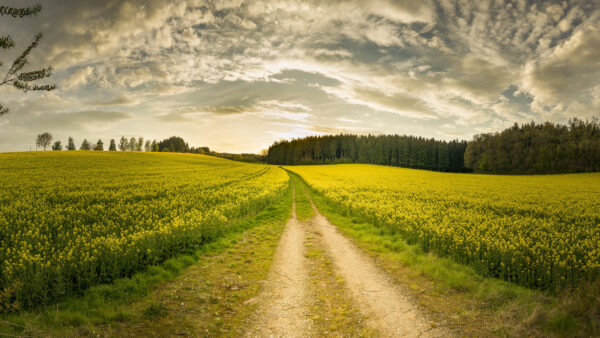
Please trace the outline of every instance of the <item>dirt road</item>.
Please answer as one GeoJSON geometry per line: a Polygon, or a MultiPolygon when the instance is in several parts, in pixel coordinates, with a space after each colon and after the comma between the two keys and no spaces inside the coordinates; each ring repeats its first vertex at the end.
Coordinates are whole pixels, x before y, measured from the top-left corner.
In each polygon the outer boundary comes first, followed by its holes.
{"type": "Polygon", "coordinates": [[[366,318],[366,324],[375,335],[386,337],[432,337],[447,336],[451,334],[435,327],[415,304],[404,287],[395,285],[385,273],[376,267],[375,263],[349,240],[340,233],[317,209],[311,201],[316,216],[306,223],[299,222],[296,217],[294,203],[292,216],[280,241],[273,265],[260,300],[260,305],[256,317],[252,319],[253,324],[247,335],[252,336],[287,337],[304,337],[313,335],[320,330],[311,330],[311,318],[320,316],[311,312],[311,305],[318,300],[311,299],[313,284],[307,283],[308,267],[303,246],[309,232],[319,234],[318,239],[333,267],[331,272],[344,281],[340,285],[346,288],[356,309],[366,318]]]}
{"type": "Polygon", "coordinates": [[[323,239],[339,275],[344,278],[348,287],[358,303],[360,312],[368,318],[369,325],[376,329],[383,337],[437,337],[446,336],[450,334],[433,326],[415,305],[402,287],[394,284],[384,272],[377,268],[372,259],[359,249],[349,240],[340,233],[317,209],[311,200],[312,207],[317,215],[312,221],[323,236],[323,239]]]}
{"type": "Polygon", "coordinates": [[[306,258],[304,256],[304,247],[305,233],[296,217],[296,206],[294,197],[292,209],[292,217],[288,222],[280,240],[273,264],[259,301],[259,308],[251,327],[246,335],[250,337],[305,337],[309,335],[310,320],[308,315],[307,290],[306,282],[307,278],[306,258]]]}

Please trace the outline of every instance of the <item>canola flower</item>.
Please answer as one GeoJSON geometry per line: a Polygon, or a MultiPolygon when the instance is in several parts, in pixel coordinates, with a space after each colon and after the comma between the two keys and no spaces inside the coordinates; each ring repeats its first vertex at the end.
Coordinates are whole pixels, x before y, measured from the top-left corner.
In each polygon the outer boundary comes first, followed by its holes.
{"type": "Polygon", "coordinates": [[[444,173],[369,165],[333,165],[329,166],[298,166],[286,168],[298,174],[315,190],[337,206],[343,213],[366,217],[375,224],[402,237],[410,243],[418,243],[424,250],[450,257],[458,262],[472,266],[483,275],[496,277],[528,287],[558,291],[566,287],[575,287],[582,282],[597,282],[600,270],[600,173],[529,176],[506,176],[444,173]]]}
{"type": "Polygon", "coordinates": [[[279,197],[288,186],[288,175],[278,167],[240,163],[202,155],[180,154],[92,152],[48,152],[32,153],[0,154],[0,312],[47,303],[69,294],[80,292],[91,285],[110,281],[117,277],[129,275],[151,264],[157,263],[179,252],[202,245],[227,231],[229,221],[259,212],[272,200],[279,197]]]}

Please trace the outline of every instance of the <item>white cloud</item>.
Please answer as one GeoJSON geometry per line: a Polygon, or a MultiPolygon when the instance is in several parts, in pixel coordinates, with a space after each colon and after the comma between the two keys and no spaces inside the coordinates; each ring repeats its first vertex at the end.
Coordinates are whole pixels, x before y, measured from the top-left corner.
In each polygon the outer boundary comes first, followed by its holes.
{"type": "Polygon", "coordinates": [[[62,87],[66,90],[72,89],[81,85],[84,85],[88,83],[88,77],[93,73],[93,67],[88,66],[86,67],[77,69],[69,76],[65,82],[62,87]]]}
{"type": "MultiPolygon", "coordinates": [[[[210,125],[209,119],[228,120],[232,135],[247,133],[239,119],[249,118],[257,130],[271,130],[281,133],[284,126],[271,124],[294,122],[298,133],[315,132],[310,127],[339,128],[338,124],[361,120],[367,130],[378,130],[416,121],[433,135],[439,135],[438,126],[450,120],[468,133],[511,124],[514,120],[543,118],[557,121],[598,110],[600,100],[599,31],[600,8],[597,3],[586,1],[557,2],[437,0],[418,1],[378,0],[373,1],[227,0],[174,0],[84,1],[67,0],[45,8],[42,14],[18,29],[0,21],[0,29],[14,35],[17,41],[27,40],[40,29],[48,33],[29,61],[34,65],[53,64],[58,90],[41,103],[39,94],[22,96],[2,89],[3,104],[10,107],[14,115],[3,119],[3,132],[22,133],[27,126],[15,116],[30,117],[42,113],[95,112],[111,106],[125,109],[133,118],[120,120],[123,128],[163,131],[164,120],[194,121],[194,125],[210,125]],[[291,71],[309,74],[313,77],[305,80],[299,74],[281,75],[291,71]],[[369,114],[371,118],[363,120],[353,118],[369,114]],[[518,90],[505,96],[508,87],[518,90]],[[253,89],[253,85],[269,88],[253,89]]],[[[94,129],[93,122],[85,127],[94,129]]]]}
{"type": "Polygon", "coordinates": [[[532,106],[536,111],[542,111],[547,107],[561,111],[565,110],[574,103],[579,103],[591,98],[593,89],[600,84],[600,30],[598,26],[590,26],[575,33],[566,41],[555,48],[549,53],[527,63],[523,73],[523,89],[531,94],[534,99],[532,106]]]}

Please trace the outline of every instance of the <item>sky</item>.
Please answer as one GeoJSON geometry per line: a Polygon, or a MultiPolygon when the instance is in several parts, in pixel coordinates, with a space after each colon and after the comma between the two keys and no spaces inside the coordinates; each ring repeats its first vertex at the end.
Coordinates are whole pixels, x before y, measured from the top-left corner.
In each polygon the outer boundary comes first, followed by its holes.
{"type": "Polygon", "coordinates": [[[9,1],[0,4],[19,7],[41,3],[44,11],[32,18],[0,17],[0,36],[12,35],[17,47],[0,51],[0,74],[30,42],[38,31],[45,35],[29,59],[28,71],[52,64],[55,73],[46,83],[55,83],[56,91],[24,93],[8,86],[0,86],[0,103],[12,111],[0,119],[0,151],[34,150],[36,135],[47,131],[64,144],[71,135],[78,146],[85,137],[92,142],[133,136],[159,140],[175,135],[183,137],[191,146],[208,146],[213,150],[231,152],[259,152],[277,140],[332,133],[381,134],[408,134],[439,139],[471,139],[475,134],[499,131],[516,123],[552,121],[565,124],[571,117],[587,118],[600,117],[600,0],[583,1],[421,0],[394,1],[194,0],[154,0],[138,1],[104,0],[9,1]]]}

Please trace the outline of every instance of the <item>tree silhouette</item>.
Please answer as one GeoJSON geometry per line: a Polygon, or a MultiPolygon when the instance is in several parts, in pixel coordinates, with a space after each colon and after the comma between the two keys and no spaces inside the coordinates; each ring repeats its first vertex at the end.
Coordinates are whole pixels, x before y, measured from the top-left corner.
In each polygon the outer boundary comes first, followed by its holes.
{"type": "MultiPolygon", "coordinates": [[[[34,82],[41,79],[50,77],[52,73],[52,67],[50,66],[32,71],[22,71],[24,67],[28,64],[27,58],[33,49],[37,47],[43,34],[38,33],[31,44],[14,60],[3,78],[0,78],[0,86],[7,85],[12,86],[25,92],[30,91],[51,91],[55,89],[55,85],[46,84],[42,85],[35,84],[34,82]]],[[[0,15],[4,15],[21,18],[38,14],[43,9],[39,3],[33,6],[24,8],[15,8],[4,6],[0,6],[0,15]]],[[[0,48],[7,49],[14,47],[16,42],[8,35],[4,36],[0,36],[0,48]]],[[[0,116],[7,114],[10,111],[0,103],[0,116]]],[[[0,68],[4,65],[0,60],[0,68]]]]}
{"type": "Polygon", "coordinates": [[[36,146],[39,147],[43,147],[45,151],[47,147],[50,146],[52,140],[52,136],[50,133],[46,132],[42,134],[40,134],[38,135],[36,141],[36,146]]]}
{"type": "Polygon", "coordinates": [[[53,150],[58,151],[62,150],[62,145],[61,141],[57,141],[53,144],[52,149],[53,150]]]}
{"type": "Polygon", "coordinates": [[[136,151],[137,147],[137,141],[135,137],[131,137],[129,141],[129,151],[136,151]]]}
{"type": "Polygon", "coordinates": [[[73,151],[76,150],[76,149],[73,138],[71,137],[69,137],[68,140],[67,150],[73,151]]]}
{"type": "Polygon", "coordinates": [[[104,146],[102,141],[100,138],[97,142],[97,143],[93,150],[99,151],[103,151],[104,150],[104,146]]]}
{"type": "Polygon", "coordinates": [[[80,147],[80,150],[91,150],[91,144],[86,140],[88,139],[84,139],[80,147]]]}
{"type": "Polygon", "coordinates": [[[122,136],[119,143],[119,150],[122,151],[127,151],[129,148],[129,144],[127,139],[123,136],[122,136]]]}
{"type": "Polygon", "coordinates": [[[162,141],[158,142],[159,150],[162,152],[187,152],[189,151],[189,147],[187,143],[180,137],[174,136],[171,137],[162,141]]]}

